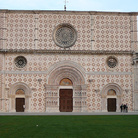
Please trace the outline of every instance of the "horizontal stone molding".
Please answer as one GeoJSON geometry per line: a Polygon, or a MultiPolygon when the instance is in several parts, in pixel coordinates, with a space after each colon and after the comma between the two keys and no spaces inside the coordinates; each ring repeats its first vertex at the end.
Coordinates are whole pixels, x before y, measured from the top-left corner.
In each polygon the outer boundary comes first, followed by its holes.
{"type": "MultiPolygon", "coordinates": [[[[48,74],[48,72],[46,71],[0,71],[0,74],[48,74]]],[[[85,72],[85,74],[90,75],[132,75],[132,72],[85,72]]],[[[82,88],[80,89],[84,89],[86,88],[82,88]]],[[[79,88],[78,86],[77,88],[79,88]]]]}
{"type": "Polygon", "coordinates": [[[33,49],[35,50],[28,49],[24,50],[26,49],[0,49],[0,53],[12,53],[14,54],[17,53],[15,54],[19,53],[34,54],[80,54],[89,55],[102,54],[100,55],[104,54],[108,54],[110,55],[114,54],[114,55],[116,54],[121,55],[125,55],[123,54],[128,55],[133,55],[134,51],[127,51],[119,50],[121,51],[115,50],[110,50],[112,51],[104,50],[70,50],[66,49],[60,50],[43,50],[33,49]]]}
{"type": "Polygon", "coordinates": [[[92,75],[132,75],[132,72],[88,72],[85,74],[92,75]]]}
{"type": "Polygon", "coordinates": [[[74,96],[73,98],[78,99],[82,99],[80,100],[84,99],[87,99],[87,96],[74,96]]]}
{"type": "Polygon", "coordinates": [[[134,93],[138,93],[138,89],[137,91],[134,91],[134,93]]]}
{"type": "Polygon", "coordinates": [[[0,98],[0,100],[10,100],[8,99],[0,98]]]}

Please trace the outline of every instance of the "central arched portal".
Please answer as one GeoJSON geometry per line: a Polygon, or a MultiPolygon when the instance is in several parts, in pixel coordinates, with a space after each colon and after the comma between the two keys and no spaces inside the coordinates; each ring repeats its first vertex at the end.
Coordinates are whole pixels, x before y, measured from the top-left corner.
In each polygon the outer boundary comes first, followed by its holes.
{"type": "Polygon", "coordinates": [[[85,72],[83,68],[81,66],[74,62],[70,61],[63,61],[55,64],[49,69],[48,73],[47,84],[45,88],[46,92],[46,112],[85,112],[87,109],[86,102],[87,96],[86,90],[87,88],[85,82],[85,72]]]}
{"type": "Polygon", "coordinates": [[[68,88],[68,87],[73,85],[73,84],[71,80],[67,78],[65,78],[61,80],[60,83],[59,98],[60,96],[59,101],[59,111],[62,112],[72,112],[73,110],[73,89],[68,88]]]}

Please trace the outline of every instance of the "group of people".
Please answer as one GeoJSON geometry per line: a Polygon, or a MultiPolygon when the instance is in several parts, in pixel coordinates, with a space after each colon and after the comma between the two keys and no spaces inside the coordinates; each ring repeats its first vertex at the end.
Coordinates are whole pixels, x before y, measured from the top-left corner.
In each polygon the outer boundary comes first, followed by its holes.
{"type": "Polygon", "coordinates": [[[128,108],[127,104],[121,104],[121,107],[120,105],[121,112],[128,112],[128,108]]]}

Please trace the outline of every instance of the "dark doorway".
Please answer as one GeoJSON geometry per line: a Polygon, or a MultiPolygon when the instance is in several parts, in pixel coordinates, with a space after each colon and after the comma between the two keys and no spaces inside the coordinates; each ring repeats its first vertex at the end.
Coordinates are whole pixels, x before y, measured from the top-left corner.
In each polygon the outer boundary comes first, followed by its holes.
{"type": "Polygon", "coordinates": [[[16,98],[16,112],[24,112],[24,107],[23,107],[25,104],[25,98],[16,98]]]}
{"type": "Polygon", "coordinates": [[[116,98],[108,98],[107,101],[108,106],[107,109],[108,107],[108,112],[116,112],[116,98]]]}
{"type": "Polygon", "coordinates": [[[71,89],[60,89],[60,107],[59,108],[60,112],[72,112],[73,110],[73,97],[72,99],[73,95],[73,90],[71,89]]]}

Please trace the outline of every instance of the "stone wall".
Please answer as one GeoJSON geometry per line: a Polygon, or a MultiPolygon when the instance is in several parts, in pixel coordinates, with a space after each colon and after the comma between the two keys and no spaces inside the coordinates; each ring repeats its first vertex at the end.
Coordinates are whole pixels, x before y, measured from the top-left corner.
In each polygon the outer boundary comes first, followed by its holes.
{"type": "Polygon", "coordinates": [[[131,111],[137,108],[137,94],[132,91],[136,90],[136,76],[137,72],[133,67],[132,51],[136,51],[137,47],[135,42],[137,37],[135,32],[136,28],[136,16],[131,16],[131,14],[108,13],[78,12],[74,13],[70,12],[22,11],[7,11],[6,13],[2,12],[0,14],[0,46],[1,50],[0,55],[0,111],[15,112],[15,107],[16,89],[21,88],[27,90],[24,96],[26,100],[26,112],[32,112],[59,111],[59,92],[61,79],[68,78],[72,80],[74,85],[71,87],[73,90],[73,100],[74,111],[78,112],[85,111],[91,112],[94,111],[107,111],[107,99],[112,96],[107,96],[107,91],[113,88],[116,92],[117,106],[117,111],[119,111],[119,107],[121,103],[128,104],[128,109],[131,111]],[[68,48],[61,48],[55,44],[53,34],[58,25],[68,24],[76,30],[77,38],[75,44],[68,48]],[[16,66],[15,61],[18,56],[26,58],[26,65],[20,68],[16,66]],[[114,67],[108,67],[107,62],[110,57],[114,58],[117,63],[114,67]],[[135,103],[135,107],[133,106],[133,99],[135,103]]]}
{"type": "MultiPolygon", "coordinates": [[[[17,82],[23,82],[27,84],[32,90],[32,95],[30,104],[31,108],[31,111],[45,111],[45,89],[44,85],[47,84],[48,86],[49,71],[54,70],[53,67],[56,64],[61,64],[63,61],[63,65],[65,65],[65,63],[72,62],[81,68],[83,68],[85,77],[85,84],[88,84],[87,91],[87,103],[88,111],[101,111],[101,102],[102,90],[107,84],[111,84],[114,83],[119,85],[122,89],[123,90],[122,95],[122,102],[124,103],[128,103],[129,109],[131,110],[133,109],[132,102],[132,77],[131,73],[132,71],[131,60],[131,56],[129,55],[126,56],[122,55],[114,55],[116,56],[118,60],[118,65],[114,68],[116,69],[111,69],[107,66],[106,61],[109,56],[110,55],[68,55],[56,54],[52,55],[50,54],[44,55],[36,54],[32,56],[31,54],[21,54],[27,59],[27,63],[26,67],[21,70],[20,70],[15,66],[14,61],[15,57],[19,55],[17,54],[6,54],[6,75],[5,80],[6,88],[10,88],[11,86],[17,82]],[[90,83],[89,80],[93,80],[90,83]],[[41,79],[40,83],[39,79],[41,79]]],[[[55,79],[50,77],[51,81],[55,79]]],[[[60,81],[59,79],[59,82],[55,85],[59,85],[60,81]]],[[[58,89],[56,89],[56,92],[58,95],[58,89]]],[[[53,96],[55,92],[55,91],[53,91],[53,96]]]]}
{"type": "Polygon", "coordinates": [[[94,41],[93,50],[132,50],[131,47],[131,42],[130,25],[130,16],[126,16],[108,15],[95,15],[93,19],[94,24],[93,27],[93,39],[94,41]]]}

